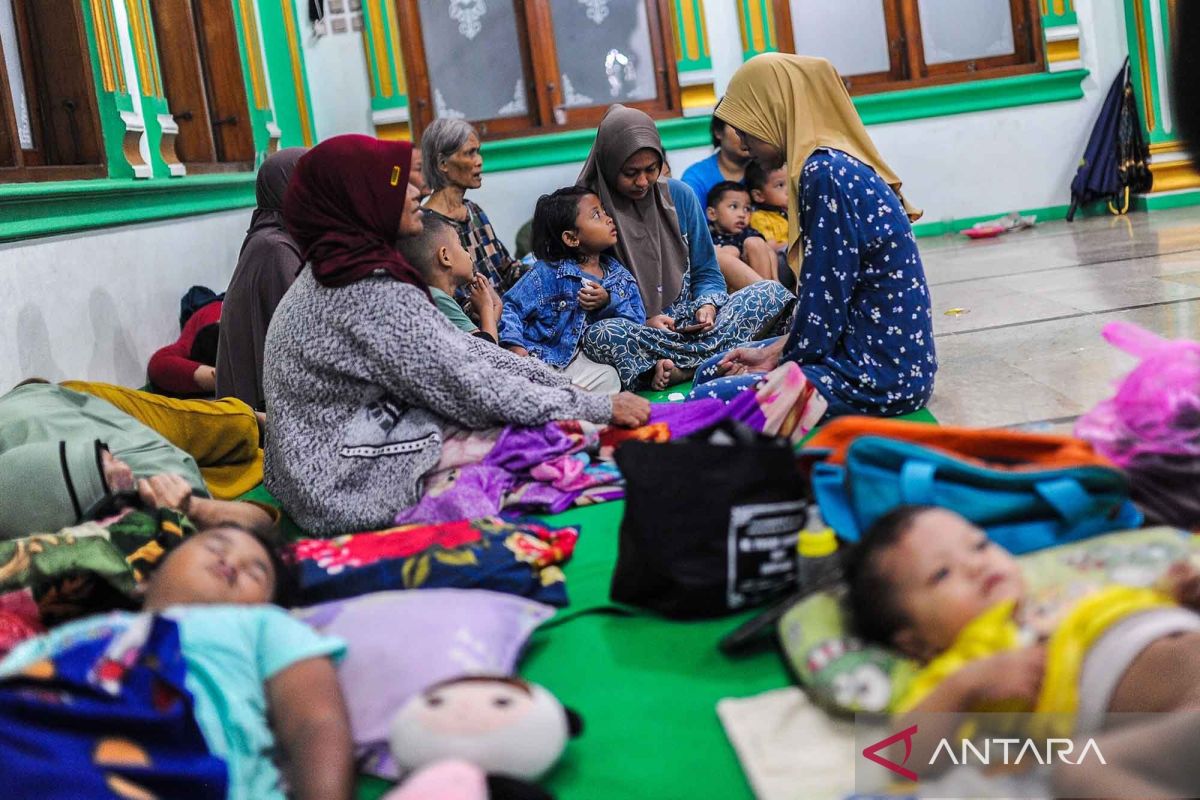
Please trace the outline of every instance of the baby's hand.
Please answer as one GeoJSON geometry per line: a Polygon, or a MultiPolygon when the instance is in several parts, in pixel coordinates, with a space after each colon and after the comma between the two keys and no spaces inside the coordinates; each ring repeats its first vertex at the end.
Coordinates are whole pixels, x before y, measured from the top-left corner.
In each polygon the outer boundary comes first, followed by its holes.
{"type": "Polygon", "coordinates": [[[605,307],[609,301],[610,297],[609,292],[602,286],[594,282],[589,281],[585,282],[578,294],[578,300],[581,307],[587,311],[595,311],[605,307]]]}
{"type": "Polygon", "coordinates": [[[1046,651],[1042,644],[1002,653],[972,662],[961,670],[964,679],[970,682],[968,688],[973,700],[986,702],[1019,699],[1032,705],[1036,703],[1044,675],[1046,651]]]}
{"type": "Polygon", "coordinates": [[[1194,564],[1186,560],[1173,563],[1160,581],[1159,586],[1164,592],[1170,595],[1181,605],[1193,609],[1200,610],[1200,572],[1194,564]]]}

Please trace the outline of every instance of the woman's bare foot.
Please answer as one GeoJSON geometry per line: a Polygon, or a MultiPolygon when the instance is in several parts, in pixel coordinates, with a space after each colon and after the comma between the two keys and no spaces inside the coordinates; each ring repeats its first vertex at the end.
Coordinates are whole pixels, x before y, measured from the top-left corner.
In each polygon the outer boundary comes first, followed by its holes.
{"type": "Polygon", "coordinates": [[[674,362],[670,359],[661,359],[656,364],[650,382],[650,388],[654,391],[662,391],[672,384],[672,375],[675,370],[674,362]]]}
{"type": "Polygon", "coordinates": [[[668,381],[668,385],[676,385],[690,380],[694,377],[695,369],[684,369],[673,366],[668,381]]]}

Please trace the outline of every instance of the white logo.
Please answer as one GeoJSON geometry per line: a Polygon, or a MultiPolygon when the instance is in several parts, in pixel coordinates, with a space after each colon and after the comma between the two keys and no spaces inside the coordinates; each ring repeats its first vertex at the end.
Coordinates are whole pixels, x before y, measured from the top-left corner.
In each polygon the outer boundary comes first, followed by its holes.
{"type": "Polygon", "coordinates": [[[1005,738],[985,739],[982,744],[982,751],[969,739],[962,739],[960,752],[956,754],[948,739],[942,738],[928,764],[934,765],[943,751],[949,758],[952,764],[959,765],[976,764],[986,766],[993,764],[1018,765],[1028,756],[1042,766],[1058,762],[1073,765],[1080,765],[1091,751],[1101,765],[1108,765],[1094,739],[1089,737],[1076,758],[1072,760],[1075,744],[1072,740],[1063,738],[1049,738],[1045,740],[1044,750],[1039,750],[1037,741],[1033,739],[1005,738]],[[1001,752],[993,753],[993,743],[1001,752]],[[1015,759],[1010,761],[1010,753],[1015,751],[1015,759]]]}

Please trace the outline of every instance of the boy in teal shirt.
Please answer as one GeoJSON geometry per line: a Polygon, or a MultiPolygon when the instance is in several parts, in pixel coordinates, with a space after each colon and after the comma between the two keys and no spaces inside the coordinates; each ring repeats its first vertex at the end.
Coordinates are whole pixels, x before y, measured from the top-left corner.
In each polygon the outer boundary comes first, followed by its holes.
{"type": "Polygon", "coordinates": [[[462,245],[457,231],[439,217],[426,213],[423,217],[423,232],[400,239],[398,246],[405,258],[420,271],[425,279],[436,306],[455,326],[468,333],[498,342],[498,324],[503,306],[501,299],[486,276],[477,275],[474,270],[474,260],[462,245]],[[453,297],[456,288],[469,285],[472,310],[478,321],[478,325],[465,313],[453,297]]]}

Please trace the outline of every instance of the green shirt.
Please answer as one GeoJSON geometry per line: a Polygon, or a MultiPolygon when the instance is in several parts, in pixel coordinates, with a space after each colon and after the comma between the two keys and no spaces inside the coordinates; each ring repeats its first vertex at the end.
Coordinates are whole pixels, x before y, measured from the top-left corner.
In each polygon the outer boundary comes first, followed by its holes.
{"type": "Polygon", "coordinates": [[[436,306],[454,325],[465,332],[472,333],[479,329],[477,324],[475,324],[452,297],[441,289],[434,287],[430,287],[430,292],[436,306]]]}

